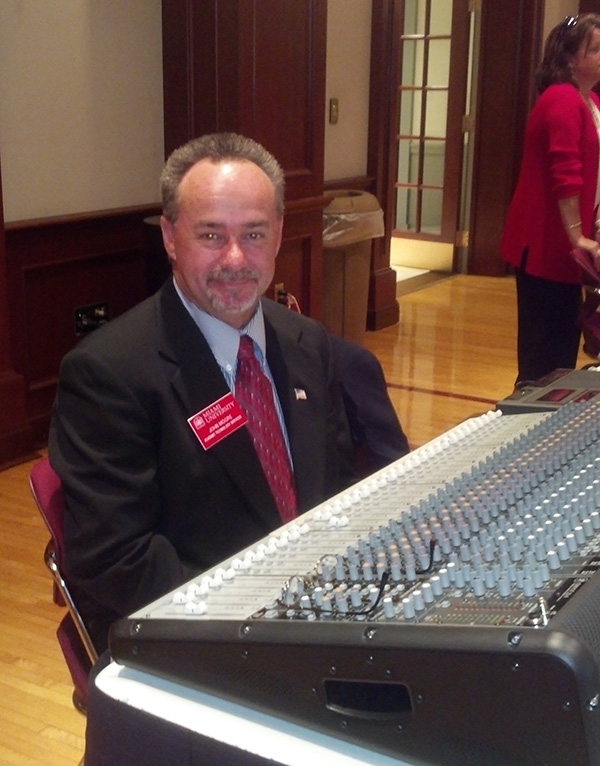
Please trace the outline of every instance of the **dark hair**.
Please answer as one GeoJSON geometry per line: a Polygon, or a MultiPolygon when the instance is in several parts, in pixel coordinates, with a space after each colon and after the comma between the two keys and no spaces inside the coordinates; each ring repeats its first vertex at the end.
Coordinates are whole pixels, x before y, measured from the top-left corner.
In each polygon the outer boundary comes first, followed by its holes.
{"type": "Polygon", "coordinates": [[[556,83],[570,83],[577,87],[577,83],[573,77],[569,66],[571,58],[576,55],[582,45],[588,46],[593,30],[600,27],[600,15],[590,13],[577,16],[568,16],[550,32],[545,44],[543,59],[536,72],[536,83],[537,89],[540,94],[549,86],[556,83]]]}
{"type": "Polygon", "coordinates": [[[265,172],[274,187],[277,213],[279,217],[283,217],[284,205],[284,174],[277,160],[261,145],[254,140],[235,133],[222,133],[208,134],[190,141],[172,152],[163,169],[160,180],[163,210],[163,215],[173,224],[178,218],[178,190],[183,177],[199,161],[208,159],[216,163],[232,160],[252,162],[265,172]]]}

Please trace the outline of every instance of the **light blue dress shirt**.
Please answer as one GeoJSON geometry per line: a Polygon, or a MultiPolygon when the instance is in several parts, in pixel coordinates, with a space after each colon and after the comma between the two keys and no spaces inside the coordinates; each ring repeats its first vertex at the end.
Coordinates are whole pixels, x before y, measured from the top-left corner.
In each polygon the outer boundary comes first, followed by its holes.
{"type": "Polygon", "coordinates": [[[201,310],[181,292],[175,279],[173,279],[175,288],[184,306],[207,341],[231,391],[235,394],[235,380],[237,365],[237,357],[241,335],[248,335],[253,339],[254,351],[262,370],[271,383],[278,417],[284,437],[291,463],[291,456],[287,432],[277,391],[266,358],[266,341],[264,317],[260,302],[250,321],[241,330],[237,330],[221,320],[201,310]]]}

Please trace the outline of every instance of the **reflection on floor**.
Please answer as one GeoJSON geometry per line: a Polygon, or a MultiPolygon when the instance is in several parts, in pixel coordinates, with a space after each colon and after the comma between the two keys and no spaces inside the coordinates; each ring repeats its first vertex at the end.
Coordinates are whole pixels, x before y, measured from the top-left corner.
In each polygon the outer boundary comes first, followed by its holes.
{"type": "MultiPolygon", "coordinates": [[[[476,276],[437,274],[437,281],[400,296],[400,321],[397,325],[365,334],[363,343],[379,357],[385,372],[392,400],[412,445],[416,446],[424,443],[468,417],[494,408],[496,402],[511,392],[516,372],[516,313],[514,279],[476,276]]],[[[424,279],[423,274],[413,279],[424,279]]]]}
{"type": "Polygon", "coordinates": [[[402,266],[392,266],[396,274],[397,296],[399,297],[415,291],[439,281],[454,276],[450,273],[402,266]]]}
{"type": "MultiPolygon", "coordinates": [[[[365,334],[363,344],[376,354],[383,366],[392,400],[412,445],[417,446],[425,443],[468,417],[494,408],[496,402],[512,393],[516,372],[516,295],[514,278],[442,274],[438,273],[435,282],[402,295],[399,299],[401,320],[396,325],[365,334]]],[[[581,350],[577,368],[591,362],[581,350]]]]}

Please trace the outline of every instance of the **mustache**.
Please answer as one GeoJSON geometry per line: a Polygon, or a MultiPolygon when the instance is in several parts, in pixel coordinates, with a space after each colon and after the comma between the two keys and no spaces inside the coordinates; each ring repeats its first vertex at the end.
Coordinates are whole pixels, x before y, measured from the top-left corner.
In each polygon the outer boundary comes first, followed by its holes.
{"type": "Polygon", "coordinates": [[[242,268],[238,270],[234,270],[224,267],[226,268],[219,268],[212,271],[208,274],[208,281],[216,281],[227,282],[251,280],[258,280],[260,276],[259,272],[257,270],[247,267],[242,268]]]}

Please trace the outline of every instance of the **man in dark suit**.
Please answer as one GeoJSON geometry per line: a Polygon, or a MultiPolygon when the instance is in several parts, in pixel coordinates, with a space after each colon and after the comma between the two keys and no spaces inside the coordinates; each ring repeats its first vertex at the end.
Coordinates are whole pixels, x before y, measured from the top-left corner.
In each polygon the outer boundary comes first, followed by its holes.
{"type": "Polygon", "coordinates": [[[240,422],[240,407],[235,398],[239,336],[249,335],[255,353],[276,394],[275,407],[292,469],[295,512],[302,513],[353,482],[350,434],[334,366],[329,336],[320,324],[261,297],[272,280],[281,239],[283,215],[283,175],[275,159],[256,143],[232,133],[199,138],[173,153],[162,172],[163,239],[174,273],[157,294],[87,337],[63,359],[49,442],[50,461],[62,480],[66,500],[65,533],[67,577],[99,651],[105,648],[109,625],[277,528],[282,518],[246,425],[234,428],[231,423],[240,422]],[[217,412],[222,414],[220,440],[214,439],[203,428],[217,412]]]}

